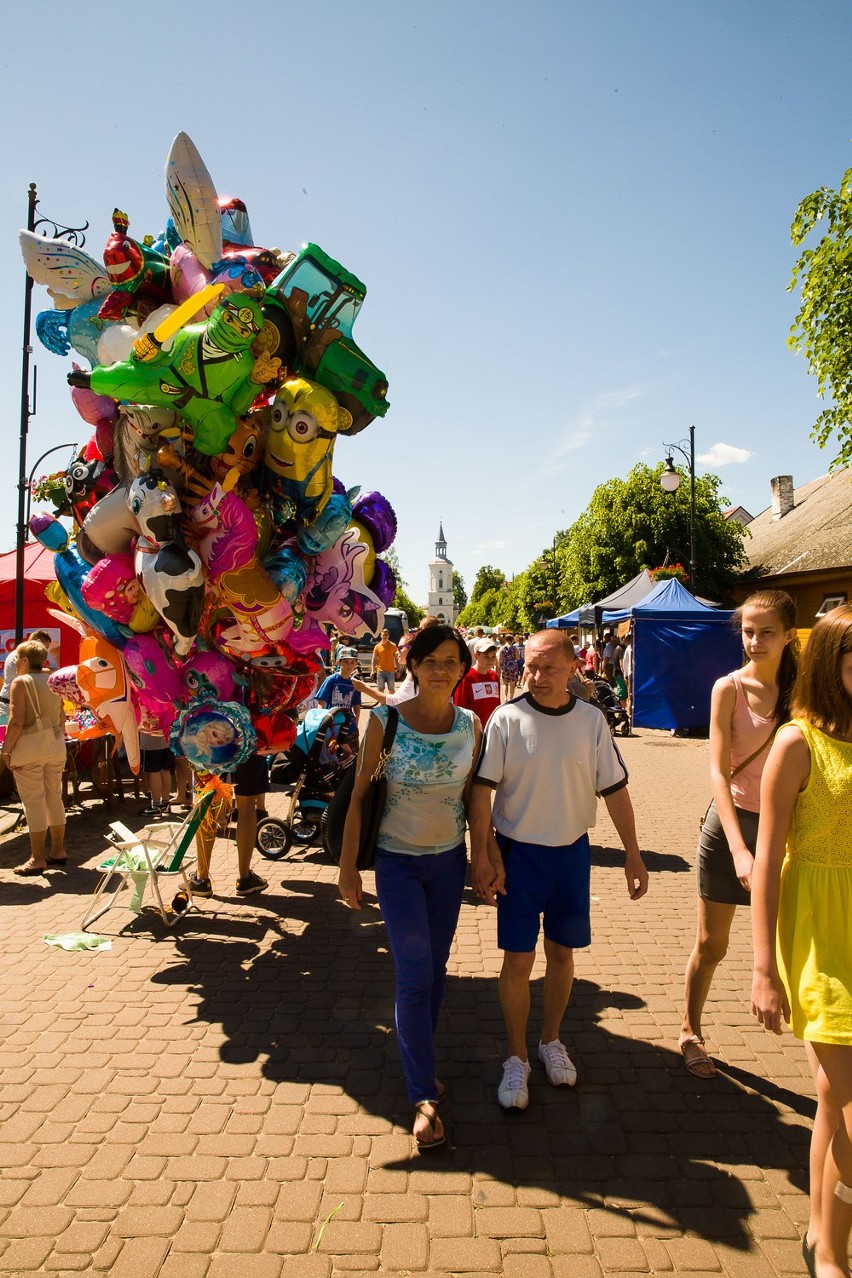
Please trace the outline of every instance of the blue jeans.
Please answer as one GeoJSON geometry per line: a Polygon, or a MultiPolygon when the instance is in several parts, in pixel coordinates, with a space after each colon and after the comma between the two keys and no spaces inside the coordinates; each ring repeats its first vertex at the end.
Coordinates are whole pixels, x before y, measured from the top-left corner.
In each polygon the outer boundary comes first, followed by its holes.
{"type": "Polygon", "coordinates": [[[412,1103],[436,1098],[434,1037],[445,986],[447,961],[458,921],[466,874],[466,853],[464,843],[449,851],[435,855],[410,856],[378,849],[376,857],[376,889],[388,935],[396,976],[396,1027],[408,1097],[412,1103]]]}

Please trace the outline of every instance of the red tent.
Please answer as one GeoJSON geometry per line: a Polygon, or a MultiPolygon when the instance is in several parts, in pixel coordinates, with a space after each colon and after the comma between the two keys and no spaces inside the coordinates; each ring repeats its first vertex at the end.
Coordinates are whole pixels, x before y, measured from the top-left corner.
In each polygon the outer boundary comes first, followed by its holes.
{"type": "MultiPolygon", "coordinates": [[[[54,553],[35,542],[27,542],[24,552],[24,599],[23,622],[25,636],[34,629],[42,628],[51,632],[60,643],[60,665],[76,663],[79,649],[79,636],[74,629],[52,617],[48,610],[54,607],[45,597],[45,588],[55,580],[54,553]]],[[[0,554],[0,660],[14,645],[15,613],[16,550],[0,554]]]]}

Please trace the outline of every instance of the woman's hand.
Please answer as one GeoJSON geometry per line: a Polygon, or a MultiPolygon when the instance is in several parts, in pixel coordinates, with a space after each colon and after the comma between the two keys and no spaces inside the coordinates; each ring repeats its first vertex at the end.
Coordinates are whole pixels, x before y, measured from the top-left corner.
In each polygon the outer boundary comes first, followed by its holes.
{"type": "Polygon", "coordinates": [[[338,886],[341,898],[348,908],[355,910],[360,910],[363,897],[362,879],[359,871],[354,867],[340,865],[338,880],[338,886]]]}
{"type": "Polygon", "coordinates": [[[779,1036],[782,1032],[782,1018],[789,1023],[790,1015],[789,1003],[782,983],[777,975],[754,971],[752,989],[752,1012],[763,1027],[779,1036]]]}
{"type": "Polygon", "coordinates": [[[754,866],[754,857],[744,844],[739,850],[731,851],[736,875],[742,887],[747,891],[751,891],[752,874],[754,866]]]}
{"type": "Polygon", "coordinates": [[[489,842],[488,855],[476,858],[472,865],[472,885],[477,895],[487,904],[496,906],[498,894],[505,895],[505,868],[502,857],[493,838],[489,842]]]}

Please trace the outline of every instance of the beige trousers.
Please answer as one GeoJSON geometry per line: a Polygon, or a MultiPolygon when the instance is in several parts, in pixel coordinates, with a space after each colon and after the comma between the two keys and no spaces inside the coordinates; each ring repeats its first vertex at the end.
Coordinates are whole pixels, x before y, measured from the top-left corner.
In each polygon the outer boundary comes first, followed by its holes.
{"type": "Polygon", "coordinates": [[[14,781],[24,808],[30,833],[38,833],[50,828],[65,826],[66,816],[62,798],[62,777],[64,769],[64,760],[43,764],[33,764],[12,768],[14,781]]]}

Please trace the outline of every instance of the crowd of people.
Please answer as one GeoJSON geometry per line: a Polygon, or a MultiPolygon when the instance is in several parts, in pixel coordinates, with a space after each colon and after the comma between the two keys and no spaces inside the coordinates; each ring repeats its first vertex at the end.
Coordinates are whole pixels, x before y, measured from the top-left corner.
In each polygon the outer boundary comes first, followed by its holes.
{"type": "MultiPolygon", "coordinates": [[[[497,909],[497,944],[503,956],[498,985],[506,1032],[506,1054],[496,1099],[507,1110],[527,1107],[531,1073],[529,1045],[530,978],[542,930],[545,961],[542,1019],[535,1052],[553,1086],[573,1086],[578,1076],[560,1030],[574,977],[574,950],[591,944],[589,838],[598,797],[603,798],[624,849],[626,887],[631,901],[648,891],[648,875],[640,853],[624,764],[602,715],[578,691],[589,678],[601,677],[629,698],[633,668],[631,643],[609,634],[582,652],[574,636],[554,629],[500,643],[486,634],[463,635],[437,622],[421,629],[410,644],[399,729],[387,763],[388,799],[378,836],[375,885],[388,932],[396,979],[396,1021],[406,1088],[414,1109],[413,1133],[420,1150],[432,1150],[446,1139],[439,1110],[447,1090],[436,1074],[435,1033],[465,876],[465,826],[469,833],[471,882],[479,898],[497,909]]],[[[712,693],[710,743],[712,801],[702,821],[697,853],[697,924],[695,944],[686,964],[683,1023],[679,1043],[686,1070],[709,1082],[718,1072],[702,1033],[702,1012],[738,906],[752,904],[754,959],[752,1012],[767,1030],[779,1034],[785,1021],[805,1044],[818,1098],[810,1158],[810,1221],[801,1248],[811,1275],[847,1275],[852,1206],[852,877],[852,607],[838,608],[819,621],[800,655],[793,600],[781,591],[753,594],[737,612],[746,663],[717,682],[712,693]]],[[[349,909],[361,909],[364,888],[356,863],[363,800],[381,749],[386,711],[381,705],[364,733],[340,863],[339,888],[349,909]]]]}
{"type": "MultiPolygon", "coordinates": [[[[583,647],[572,632],[546,629],[527,636],[464,634],[433,617],[395,644],[386,629],[370,655],[374,686],[357,678],[358,651],[336,641],[332,669],[316,693],[316,704],[346,712],[344,738],[357,759],[339,866],[339,895],[351,910],[361,909],[365,890],[357,862],[365,800],[382,752],[390,706],[398,708],[397,730],[386,758],[387,797],[377,836],[375,883],[395,971],[397,1036],[417,1147],[428,1152],[446,1141],[440,1110],[447,1089],[437,1076],[435,1040],[449,957],[468,874],[477,897],[496,908],[501,967],[498,986],[507,1046],[496,1100],[506,1110],[527,1108],[530,1088],[530,979],[542,932],[545,963],[542,1018],[534,1051],[551,1086],[574,1086],[578,1072],[561,1035],[574,977],[574,951],[590,945],[591,828],[602,797],[624,850],[626,889],[631,902],[644,897],[650,882],[639,848],[625,766],[604,716],[593,702],[593,681],[601,678],[629,703],[633,666],[631,638],[609,633],[583,647]],[[362,694],[376,706],[362,723],[362,694]]],[[[752,906],[754,962],[751,1011],[767,1031],[780,1034],[784,1022],[804,1041],[818,1100],[810,1157],[810,1214],[802,1255],[812,1276],[848,1275],[847,1249],[852,1219],[852,853],[852,607],[839,607],[818,622],[800,653],[793,600],[781,591],[754,593],[736,613],[746,662],[716,682],[710,704],[710,804],[702,820],[696,855],[697,914],[695,943],[686,963],[680,1049],[686,1070],[710,1083],[719,1069],[705,1042],[701,1016],[738,907],[752,906]]],[[[47,685],[49,635],[37,634],[18,646],[4,675],[8,717],[0,758],[12,771],[27,817],[31,855],[18,874],[38,874],[66,860],[61,782],[64,754],[61,700],[47,685]]],[[[250,868],[257,814],[269,785],[266,761],[257,755],[237,778],[239,893],[247,895],[267,886],[250,868]]],[[[161,809],[171,783],[170,763],[157,742],[147,750],[152,804],[161,809]]],[[[200,849],[192,891],[210,896],[211,837],[200,849]]]]}

